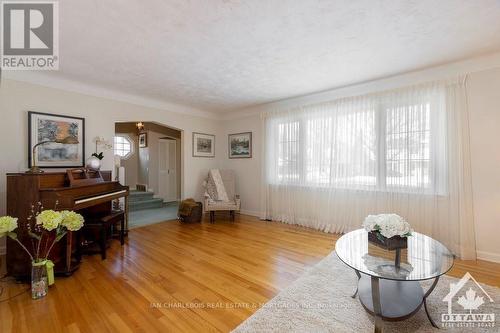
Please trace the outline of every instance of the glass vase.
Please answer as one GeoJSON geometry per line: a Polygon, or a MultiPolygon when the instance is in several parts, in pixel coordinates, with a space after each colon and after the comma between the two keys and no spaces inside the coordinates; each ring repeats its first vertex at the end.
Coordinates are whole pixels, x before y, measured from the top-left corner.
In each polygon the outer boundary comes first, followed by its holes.
{"type": "Polygon", "coordinates": [[[32,262],[31,281],[31,289],[32,299],[38,299],[42,298],[46,296],[48,292],[48,280],[46,266],[44,262],[32,262]]]}

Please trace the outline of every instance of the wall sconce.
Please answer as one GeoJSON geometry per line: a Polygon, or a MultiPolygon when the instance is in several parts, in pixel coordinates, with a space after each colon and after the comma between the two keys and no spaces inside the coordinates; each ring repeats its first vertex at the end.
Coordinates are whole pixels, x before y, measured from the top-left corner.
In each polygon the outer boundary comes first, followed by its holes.
{"type": "Polygon", "coordinates": [[[139,122],[135,124],[137,125],[136,126],[139,133],[143,131],[144,130],[144,126],[143,122],[139,122]]]}
{"type": "Polygon", "coordinates": [[[43,173],[44,171],[40,169],[40,168],[36,166],[36,148],[41,145],[43,145],[49,143],[71,144],[78,144],[79,142],[77,138],[73,136],[68,136],[68,137],[61,139],[49,140],[40,142],[33,146],[32,151],[32,167],[25,173],[43,173]]]}

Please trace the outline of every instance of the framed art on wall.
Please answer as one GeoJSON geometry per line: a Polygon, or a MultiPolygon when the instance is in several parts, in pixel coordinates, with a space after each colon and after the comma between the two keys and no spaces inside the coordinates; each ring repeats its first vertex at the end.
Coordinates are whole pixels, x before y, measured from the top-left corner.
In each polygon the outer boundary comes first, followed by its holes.
{"type": "Polygon", "coordinates": [[[193,157],[215,157],[215,135],[200,133],[193,132],[193,157]]]}
{"type": "Polygon", "coordinates": [[[139,148],[143,148],[147,147],[147,133],[140,133],[138,139],[139,144],[139,148]]]}
{"type": "Polygon", "coordinates": [[[229,158],[252,158],[252,132],[243,132],[245,133],[228,134],[228,143],[229,147],[228,148],[229,158]]]}
{"type": "Polygon", "coordinates": [[[28,116],[28,163],[31,168],[35,157],[37,166],[43,168],[63,168],[82,167],[86,164],[84,160],[85,154],[85,119],[76,117],[35,112],[29,111],[28,116]],[[61,141],[69,138],[73,138],[77,140],[76,144],[57,143],[53,141],[61,141]],[[32,157],[32,150],[33,146],[45,142],[47,143],[38,146],[35,156],[32,157]]]}

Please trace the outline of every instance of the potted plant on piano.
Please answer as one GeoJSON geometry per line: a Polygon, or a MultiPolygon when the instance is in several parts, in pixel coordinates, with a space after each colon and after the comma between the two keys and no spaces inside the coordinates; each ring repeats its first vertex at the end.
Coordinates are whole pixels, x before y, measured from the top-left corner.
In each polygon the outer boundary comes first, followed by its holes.
{"type": "Polygon", "coordinates": [[[53,246],[66,235],[68,231],[78,231],[83,225],[84,221],[83,216],[72,211],[66,211],[44,210],[40,202],[31,207],[31,214],[25,222],[29,237],[30,246],[26,246],[19,239],[15,230],[18,226],[18,219],[13,217],[8,216],[0,217],[0,237],[7,236],[15,241],[26,251],[30,258],[32,263],[31,278],[31,292],[33,300],[45,297],[48,291],[48,286],[54,284],[53,262],[48,259],[53,246]],[[31,250],[27,249],[31,246],[31,250]]]}
{"type": "Polygon", "coordinates": [[[99,148],[103,150],[111,149],[113,146],[106,140],[102,137],[97,136],[92,140],[95,144],[95,151],[87,161],[87,167],[90,169],[99,170],[101,166],[101,162],[104,157],[104,152],[102,151],[98,152],[99,148]]]}

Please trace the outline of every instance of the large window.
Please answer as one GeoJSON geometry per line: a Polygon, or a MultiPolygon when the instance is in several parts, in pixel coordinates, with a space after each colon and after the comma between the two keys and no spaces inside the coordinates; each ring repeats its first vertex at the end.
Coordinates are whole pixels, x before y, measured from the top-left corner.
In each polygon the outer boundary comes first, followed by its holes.
{"type": "Polygon", "coordinates": [[[120,158],[125,159],[129,157],[132,153],[132,144],[129,138],[123,135],[118,135],[114,137],[114,154],[120,156],[120,158]]]}
{"type": "Polygon", "coordinates": [[[386,150],[385,159],[385,180],[387,187],[398,188],[431,187],[430,175],[431,159],[429,143],[430,143],[430,103],[425,104],[390,107],[385,110],[386,119],[385,140],[385,146],[386,150]]]}
{"type": "Polygon", "coordinates": [[[325,107],[319,112],[293,114],[272,119],[268,128],[268,135],[274,138],[274,147],[268,147],[268,157],[271,161],[268,165],[268,178],[271,183],[306,186],[412,192],[429,192],[438,190],[433,176],[440,171],[439,152],[443,151],[445,133],[443,127],[438,126],[439,115],[432,109],[436,102],[436,96],[424,96],[404,102],[398,101],[390,102],[375,99],[368,102],[336,105],[331,103],[331,110],[325,107]]]}

